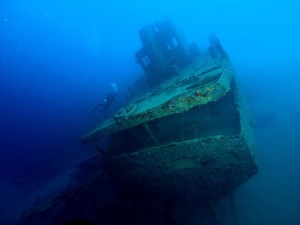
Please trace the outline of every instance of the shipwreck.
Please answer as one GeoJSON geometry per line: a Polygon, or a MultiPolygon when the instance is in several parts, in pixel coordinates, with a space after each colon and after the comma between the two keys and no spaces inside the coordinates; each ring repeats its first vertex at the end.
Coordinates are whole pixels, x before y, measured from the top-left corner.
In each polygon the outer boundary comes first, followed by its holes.
{"type": "Polygon", "coordinates": [[[104,155],[103,160],[106,172],[120,182],[137,187],[148,193],[152,193],[176,201],[189,201],[218,200],[229,194],[258,172],[257,159],[253,126],[253,119],[235,78],[235,72],[228,56],[215,34],[209,35],[210,47],[205,51],[200,51],[196,43],[188,44],[183,34],[173,23],[170,18],[146,26],[139,30],[139,35],[143,47],[135,53],[136,62],[142,66],[144,73],[129,89],[130,93],[126,96],[128,103],[80,139],[83,144],[94,144],[104,155]],[[110,136],[109,146],[106,150],[102,150],[98,140],[110,136]]]}

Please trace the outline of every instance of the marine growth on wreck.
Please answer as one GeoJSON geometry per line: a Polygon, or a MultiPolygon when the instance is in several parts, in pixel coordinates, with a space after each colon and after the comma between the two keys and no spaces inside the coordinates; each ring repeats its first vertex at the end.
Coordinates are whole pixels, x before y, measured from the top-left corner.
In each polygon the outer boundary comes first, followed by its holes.
{"type": "Polygon", "coordinates": [[[210,46],[207,51],[200,52],[196,43],[188,44],[184,36],[168,17],[165,20],[150,24],[140,29],[139,34],[143,47],[135,53],[136,62],[142,66],[144,73],[129,89],[133,95],[126,105],[81,138],[83,144],[93,143],[104,155],[104,165],[107,173],[123,184],[138,187],[144,191],[178,201],[218,200],[230,193],[258,172],[257,166],[254,135],[252,127],[253,121],[235,78],[235,73],[228,56],[215,34],[209,36],[210,46]],[[101,138],[110,136],[110,142],[106,151],[102,150],[98,142],[101,138]]]}

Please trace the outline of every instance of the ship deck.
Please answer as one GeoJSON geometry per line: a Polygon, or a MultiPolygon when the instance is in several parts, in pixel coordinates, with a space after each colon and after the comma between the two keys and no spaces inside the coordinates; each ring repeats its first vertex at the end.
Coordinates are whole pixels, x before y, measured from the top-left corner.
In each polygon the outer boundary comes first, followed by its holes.
{"type": "Polygon", "coordinates": [[[212,59],[208,52],[206,52],[197,57],[192,64],[180,70],[178,75],[174,76],[162,83],[146,91],[142,95],[137,96],[114,114],[81,138],[81,142],[85,144],[117,132],[166,116],[184,112],[196,106],[201,106],[213,101],[216,101],[227,93],[230,89],[230,83],[234,73],[233,69],[227,58],[222,58],[212,59]]]}

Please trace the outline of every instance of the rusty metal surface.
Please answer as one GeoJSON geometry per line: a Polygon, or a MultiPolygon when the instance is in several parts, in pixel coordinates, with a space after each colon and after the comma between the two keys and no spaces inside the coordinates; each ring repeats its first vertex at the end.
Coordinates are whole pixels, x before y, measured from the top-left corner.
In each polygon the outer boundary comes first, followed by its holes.
{"type": "Polygon", "coordinates": [[[201,106],[213,101],[216,101],[227,93],[230,89],[230,83],[234,73],[231,65],[227,58],[223,58],[213,61],[208,54],[203,54],[202,56],[196,59],[194,63],[183,69],[179,75],[168,80],[160,85],[159,89],[153,88],[135,99],[127,105],[119,110],[114,116],[108,119],[91,131],[82,137],[81,140],[84,144],[100,138],[141,124],[159,118],[186,111],[196,106],[201,106]]]}
{"type": "Polygon", "coordinates": [[[202,138],[176,143],[170,143],[166,145],[145,149],[144,150],[106,159],[106,171],[111,175],[118,178],[122,182],[140,187],[142,187],[145,191],[152,192],[177,201],[190,201],[217,200],[229,194],[235,189],[255,174],[257,173],[257,166],[254,162],[249,150],[242,135],[230,136],[218,136],[202,138]]]}

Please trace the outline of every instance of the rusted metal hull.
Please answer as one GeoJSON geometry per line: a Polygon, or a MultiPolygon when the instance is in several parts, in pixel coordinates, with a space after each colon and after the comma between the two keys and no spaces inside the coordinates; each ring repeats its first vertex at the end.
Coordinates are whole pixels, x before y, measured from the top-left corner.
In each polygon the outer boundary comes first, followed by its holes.
{"type": "Polygon", "coordinates": [[[142,125],[111,136],[112,147],[108,149],[105,166],[108,173],[123,183],[140,187],[148,192],[158,194],[177,201],[190,201],[217,200],[229,194],[252,176],[258,172],[251,116],[242,97],[239,93],[235,83],[233,83],[228,93],[217,101],[209,104],[195,107],[185,112],[154,120],[148,123],[148,129],[152,130],[148,133],[142,125]],[[136,145],[132,141],[132,137],[146,143],[149,147],[136,151],[136,145]],[[130,144],[123,140],[124,133],[130,136],[130,144]],[[150,133],[156,137],[151,137],[150,133]]]}
{"type": "Polygon", "coordinates": [[[206,201],[217,200],[229,194],[252,176],[257,173],[257,167],[253,160],[253,156],[250,154],[251,150],[245,143],[245,139],[242,135],[230,136],[220,136],[207,137],[191,140],[145,149],[141,151],[106,159],[106,170],[113,176],[126,184],[137,186],[150,193],[154,194],[158,194],[174,201],[206,201]]]}
{"type": "MultiPolygon", "coordinates": [[[[121,182],[140,187],[146,191],[158,194],[176,200],[217,200],[229,194],[252,176],[258,172],[251,115],[237,84],[233,67],[226,53],[215,37],[214,44],[209,50],[191,58],[190,50],[185,52],[187,57],[181,58],[170,67],[168,61],[169,53],[164,56],[164,44],[169,45],[172,36],[161,38],[161,34],[152,27],[147,26],[142,34],[149,32],[151,37],[150,44],[145,41],[145,47],[138,52],[138,58],[148,54],[152,60],[156,55],[152,53],[156,51],[161,55],[156,59],[157,71],[153,65],[142,64],[147,76],[151,83],[145,91],[139,94],[120,110],[97,127],[81,138],[82,143],[92,143],[98,146],[97,141],[103,137],[110,135],[110,143],[108,148],[105,152],[105,167],[107,172],[121,182]],[[155,34],[159,37],[153,49],[149,47],[155,40],[155,34]],[[160,50],[156,50],[162,46],[160,50]]],[[[181,38],[182,44],[181,51],[189,47],[181,38]]],[[[173,30],[167,34],[176,36],[177,32],[173,30]]],[[[174,58],[178,52],[174,46],[174,58]]],[[[138,62],[142,62],[141,57],[138,62]]]]}

